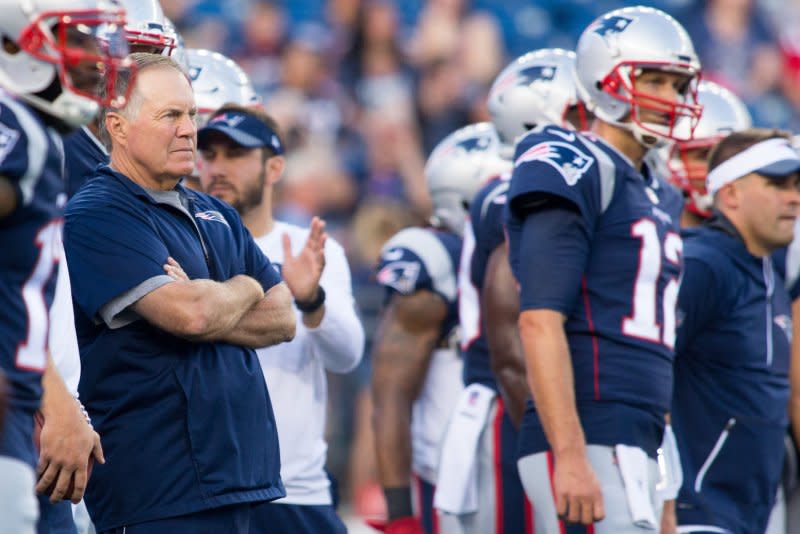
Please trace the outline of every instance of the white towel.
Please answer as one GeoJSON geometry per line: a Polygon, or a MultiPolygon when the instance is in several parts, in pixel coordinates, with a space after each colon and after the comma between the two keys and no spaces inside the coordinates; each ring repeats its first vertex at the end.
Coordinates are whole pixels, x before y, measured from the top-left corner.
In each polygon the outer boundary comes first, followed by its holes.
{"type": "Polygon", "coordinates": [[[683,475],[679,452],[675,436],[670,424],[666,424],[664,434],[661,446],[658,451],[658,455],[659,469],[661,478],[656,486],[656,491],[658,499],[662,501],[675,500],[683,483],[683,475]]]}
{"type": "Polygon", "coordinates": [[[618,463],[622,477],[629,508],[634,524],[641,528],[656,530],[658,526],[650,495],[648,476],[648,458],[645,452],[639,448],[620,444],[615,446],[618,463]]]}
{"type": "Polygon", "coordinates": [[[462,393],[447,429],[443,443],[434,501],[434,506],[445,513],[456,514],[475,513],[478,508],[478,487],[477,452],[480,438],[486,422],[491,404],[496,395],[494,391],[480,384],[471,384],[462,393]]]}

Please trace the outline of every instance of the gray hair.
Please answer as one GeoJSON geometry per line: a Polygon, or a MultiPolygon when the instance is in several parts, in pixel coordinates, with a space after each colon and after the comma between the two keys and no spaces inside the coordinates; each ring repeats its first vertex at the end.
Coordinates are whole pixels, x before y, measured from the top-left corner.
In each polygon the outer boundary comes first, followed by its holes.
{"type": "MultiPolygon", "coordinates": [[[[173,69],[183,75],[191,85],[191,81],[187,74],[179,64],[170,57],[157,54],[139,52],[128,55],[128,59],[133,63],[133,69],[128,69],[118,72],[116,76],[114,91],[116,96],[118,96],[126,94],[130,85],[132,76],[132,71],[138,75],[149,69],[156,68],[162,68],[173,69]]],[[[117,108],[112,107],[108,109],[117,112],[129,119],[135,117],[142,103],[140,94],[137,89],[137,85],[135,82],[129,97],[124,106],[117,108]]],[[[102,86],[107,87],[107,83],[102,86]]]]}
{"type": "MultiPolygon", "coordinates": [[[[173,69],[185,76],[191,86],[191,80],[180,64],[170,57],[151,53],[138,52],[128,55],[133,65],[133,69],[127,69],[117,72],[114,88],[114,94],[118,97],[126,94],[131,83],[133,71],[137,76],[146,70],[153,68],[162,68],[173,69]]],[[[122,107],[103,108],[98,116],[99,136],[101,141],[110,151],[111,145],[111,140],[105,125],[105,117],[108,111],[113,111],[119,113],[129,120],[136,117],[142,103],[141,95],[137,89],[134,76],[134,84],[128,99],[122,107]]],[[[103,97],[107,97],[108,86],[105,82],[102,86],[104,92],[103,97]]]]}

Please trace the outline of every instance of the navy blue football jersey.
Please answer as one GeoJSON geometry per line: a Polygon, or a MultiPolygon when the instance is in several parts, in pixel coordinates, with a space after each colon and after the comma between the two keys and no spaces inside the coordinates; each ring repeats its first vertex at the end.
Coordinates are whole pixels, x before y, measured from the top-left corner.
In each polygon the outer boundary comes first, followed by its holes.
{"type": "MultiPolygon", "coordinates": [[[[661,178],[653,175],[645,164],[639,172],[625,156],[599,138],[551,126],[530,133],[517,145],[514,170],[507,198],[510,206],[527,199],[558,198],[577,209],[589,236],[581,285],[570,302],[521,302],[521,309],[554,309],[567,315],[565,328],[573,366],[576,400],[587,443],[605,445],[623,443],[641,447],[653,457],[663,431],[663,416],[670,408],[676,318],[675,311],[682,265],[682,243],[679,231],[679,218],[682,207],[682,197],[661,178]]],[[[560,272],[527,273],[525,260],[519,256],[522,230],[526,213],[506,210],[511,266],[522,285],[527,276],[557,278],[560,272]]],[[[533,406],[529,405],[521,441],[525,455],[546,450],[548,446],[533,406]]]]}
{"type": "Polygon", "coordinates": [[[404,295],[410,295],[420,290],[429,290],[441,296],[448,305],[448,314],[443,324],[439,342],[447,342],[458,325],[458,307],[457,268],[461,250],[461,239],[454,234],[430,228],[407,228],[395,235],[384,245],[377,271],[377,282],[387,288],[388,294],[397,293],[404,295]]]}
{"type": "Polygon", "coordinates": [[[24,410],[31,414],[38,408],[41,395],[41,375],[46,366],[48,349],[48,312],[54,295],[60,249],[63,205],[66,199],[63,190],[63,150],[59,134],[46,126],[35,112],[10,96],[0,93],[0,174],[11,182],[15,189],[18,203],[15,211],[0,221],[0,303],[0,364],[11,385],[11,409],[24,410]]]}
{"type": "Polygon", "coordinates": [[[464,358],[464,384],[480,383],[498,392],[498,386],[491,369],[484,317],[481,313],[480,298],[489,259],[493,251],[505,241],[504,212],[510,180],[510,173],[487,182],[478,192],[470,205],[470,219],[465,229],[464,242],[459,273],[459,287],[460,291],[459,310],[462,339],[462,350],[464,358]]]}
{"type": "Polygon", "coordinates": [[[66,166],[66,190],[68,197],[72,197],[89,178],[93,176],[95,171],[99,165],[108,163],[109,157],[107,150],[86,127],[82,127],[64,139],[66,166]]]}
{"type": "Polygon", "coordinates": [[[678,517],[681,524],[709,524],[735,532],[764,532],[780,480],[783,463],[783,443],[788,421],[786,408],[789,400],[789,367],[792,330],[790,298],[781,276],[775,272],[771,259],[753,257],[730,224],[721,219],[685,233],[685,269],[678,301],[680,322],[677,336],[672,420],[683,466],[684,483],[678,498],[678,517]]]}

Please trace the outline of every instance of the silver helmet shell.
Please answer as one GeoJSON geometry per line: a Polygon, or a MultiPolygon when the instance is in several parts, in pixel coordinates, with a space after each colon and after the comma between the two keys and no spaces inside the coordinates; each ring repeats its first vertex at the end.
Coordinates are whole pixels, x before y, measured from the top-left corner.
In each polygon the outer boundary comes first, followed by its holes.
{"type": "Polygon", "coordinates": [[[217,52],[201,49],[191,49],[185,49],[189,76],[192,81],[198,113],[198,126],[202,126],[208,119],[211,113],[227,103],[233,103],[248,107],[261,105],[261,100],[245,72],[231,59],[217,52]]]}
{"type": "Polygon", "coordinates": [[[114,0],[0,0],[0,35],[15,46],[0,47],[0,86],[40,110],[74,127],[90,123],[102,105],[122,105],[124,97],[115,98],[113,86],[117,71],[128,67],[130,62],[125,59],[128,50],[123,31],[125,21],[123,8],[114,0]],[[75,70],[78,63],[98,66],[94,72],[81,67],[82,73],[75,70]],[[105,92],[100,82],[101,78],[105,80],[105,92]]]}
{"type": "Polygon", "coordinates": [[[490,90],[488,98],[488,110],[501,141],[512,150],[515,140],[525,133],[541,124],[546,123],[572,128],[571,124],[565,119],[568,110],[572,107],[580,104],[575,81],[575,52],[553,48],[529,52],[512,61],[496,78],[490,90]]]}
{"type": "Polygon", "coordinates": [[[427,161],[424,174],[433,205],[432,223],[436,226],[444,227],[460,235],[463,231],[470,203],[480,187],[489,179],[511,170],[512,162],[500,156],[501,143],[494,126],[486,121],[466,126],[450,134],[435,147],[427,161]]]}
{"type": "Polygon", "coordinates": [[[630,130],[639,142],[646,146],[659,146],[670,140],[680,140],[681,123],[688,122],[687,130],[691,134],[700,117],[701,109],[697,102],[697,87],[700,71],[700,63],[691,40],[683,27],[672,17],[657,9],[639,6],[614,10],[593,21],[582,33],[576,49],[576,68],[579,92],[591,111],[601,120],[630,130]],[[687,81],[676,101],[641,95],[635,88],[635,80],[644,70],[659,70],[686,75],[687,81]],[[649,109],[667,116],[666,124],[644,122],[641,111],[649,109]]]}
{"type": "Polygon", "coordinates": [[[126,23],[125,28],[128,41],[132,51],[141,51],[169,55],[175,46],[174,35],[170,33],[167,20],[158,0],[121,0],[126,12],[126,23]]]}
{"type": "MultiPolygon", "coordinates": [[[[701,81],[698,88],[698,101],[703,107],[703,113],[695,129],[691,140],[674,142],[667,160],[671,182],[684,191],[686,198],[685,208],[702,217],[709,217],[713,200],[705,188],[706,170],[687,165],[686,151],[701,148],[710,148],[723,138],[732,133],[750,128],[752,124],[752,118],[744,103],[731,91],[713,82],[701,81]]],[[[684,131],[684,136],[689,133],[684,131]]]]}

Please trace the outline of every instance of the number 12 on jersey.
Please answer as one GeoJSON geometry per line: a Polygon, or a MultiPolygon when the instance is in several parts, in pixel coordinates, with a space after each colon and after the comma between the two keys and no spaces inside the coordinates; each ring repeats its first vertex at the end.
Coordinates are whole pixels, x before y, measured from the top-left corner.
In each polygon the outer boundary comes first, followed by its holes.
{"type": "Polygon", "coordinates": [[[19,345],[16,356],[16,365],[20,368],[35,371],[44,371],[47,365],[48,347],[49,311],[45,299],[44,288],[52,279],[63,249],[61,244],[62,220],[58,219],[44,226],[37,234],[35,242],[39,250],[38,259],[30,276],[22,288],[22,297],[26,307],[28,326],[27,336],[24,342],[19,345]]]}
{"type": "Polygon", "coordinates": [[[631,316],[623,318],[622,331],[625,335],[657,343],[662,343],[670,349],[674,348],[676,336],[676,307],[680,281],[673,276],[667,283],[659,300],[658,295],[658,284],[664,260],[679,266],[683,245],[680,236],[673,232],[667,233],[662,244],[655,221],[644,218],[632,225],[632,235],[640,239],[641,243],[638,272],[635,280],[633,294],[633,308],[631,316]],[[658,324],[656,307],[660,299],[662,305],[663,326],[658,324]]]}

